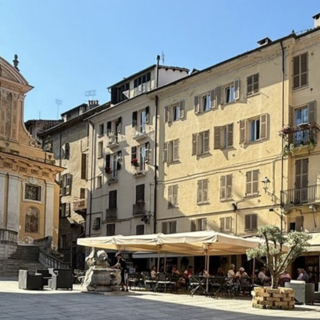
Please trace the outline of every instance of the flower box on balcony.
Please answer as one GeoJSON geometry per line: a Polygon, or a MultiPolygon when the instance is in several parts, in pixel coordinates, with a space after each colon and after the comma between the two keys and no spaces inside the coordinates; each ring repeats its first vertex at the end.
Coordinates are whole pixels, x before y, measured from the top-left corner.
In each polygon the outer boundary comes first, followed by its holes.
{"type": "Polygon", "coordinates": [[[105,167],[105,173],[107,174],[111,174],[112,173],[112,169],[109,167],[105,167]]]}
{"type": "Polygon", "coordinates": [[[131,161],[131,164],[136,167],[140,166],[139,165],[138,160],[137,158],[133,158],[131,161]]]}

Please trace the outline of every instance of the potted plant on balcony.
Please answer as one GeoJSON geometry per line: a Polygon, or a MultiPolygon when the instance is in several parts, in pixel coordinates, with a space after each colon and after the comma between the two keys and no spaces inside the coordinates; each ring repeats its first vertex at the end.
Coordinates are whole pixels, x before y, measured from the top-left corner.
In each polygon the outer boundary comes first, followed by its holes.
{"type": "Polygon", "coordinates": [[[133,158],[131,159],[131,163],[134,167],[138,167],[139,166],[138,159],[137,158],[133,158]]]}
{"type": "Polygon", "coordinates": [[[108,166],[106,166],[105,169],[105,173],[107,174],[111,174],[112,173],[112,169],[108,166]]]}

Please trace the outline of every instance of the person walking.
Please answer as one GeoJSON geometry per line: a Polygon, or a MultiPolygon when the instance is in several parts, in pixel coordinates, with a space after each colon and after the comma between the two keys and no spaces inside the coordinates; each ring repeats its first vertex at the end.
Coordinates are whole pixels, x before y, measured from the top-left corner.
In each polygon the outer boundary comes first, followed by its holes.
{"type": "Polygon", "coordinates": [[[121,291],[129,291],[127,282],[125,278],[125,274],[127,271],[127,266],[126,262],[122,257],[121,251],[115,254],[115,264],[111,267],[113,268],[122,270],[121,271],[121,291]]]}

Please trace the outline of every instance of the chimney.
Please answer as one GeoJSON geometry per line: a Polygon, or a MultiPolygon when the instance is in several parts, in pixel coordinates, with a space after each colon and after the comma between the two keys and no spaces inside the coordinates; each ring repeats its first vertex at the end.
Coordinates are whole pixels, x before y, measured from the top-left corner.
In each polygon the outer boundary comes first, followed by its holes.
{"type": "Polygon", "coordinates": [[[314,28],[316,28],[320,27],[320,13],[317,14],[313,16],[314,22],[314,28]]]}
{"type": "Polygon", "coordinates": [[[268,37],[264,38],[257,42],[259,45],[259,46],[263,46],[268,44],[272,42],[273,41],[269,38],[268,37]]]}
{"type": "Polygon", "coordinates": [[[91,109],[98,106],[99,104],[98,100],[90,100],[88,101],[89,109],[91,109]]]}

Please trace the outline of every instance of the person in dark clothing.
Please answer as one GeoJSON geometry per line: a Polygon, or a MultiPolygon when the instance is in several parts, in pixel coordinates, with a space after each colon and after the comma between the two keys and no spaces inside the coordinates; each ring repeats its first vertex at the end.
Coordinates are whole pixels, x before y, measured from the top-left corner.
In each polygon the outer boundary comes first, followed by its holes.
{"type": "Polygon", "coordinates": [[[123,287],[119,290],[123,291],[127,291],[128,293],[128,286],[125,277],[125,273],[127,270],[127,265],[125,260],[121,258],[123,257],[119,251],[115,256],[115,262],[112,268],[120,269],[121,271],[121,287],[123,287]]]}

